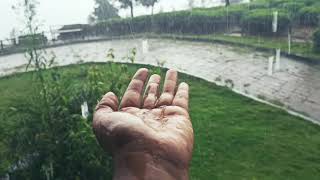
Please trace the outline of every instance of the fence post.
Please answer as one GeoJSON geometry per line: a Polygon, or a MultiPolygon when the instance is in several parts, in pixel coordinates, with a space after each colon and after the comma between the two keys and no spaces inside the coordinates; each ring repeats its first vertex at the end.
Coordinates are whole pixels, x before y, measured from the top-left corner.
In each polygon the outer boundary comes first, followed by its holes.
{"type": "Polygon", "coordinates": [[[270,57],[269,56],[268,65],[268,75],[271,76],[273,75],[273,70],[274,56],[270,57]]]}
{"type": "Polygon", "coordinates": [[[12,42],[15,47],[17,44],[16,39],[15,37],[13,40],[12,38],[12,42]]]}
{"type": "Polygon", "coordinates": [[[2,51],[4,48],[3,42],[4,41],[0,40],[0,45],[2,51]]]}
{"type": "Polygon", "coordinates": [[[278,71],[282,68],[280,67],[281,65],[280,58],[281,54],[281,50],[279,49],[277,49],[276,52],[276,60],[275,69],[278,71]]]}

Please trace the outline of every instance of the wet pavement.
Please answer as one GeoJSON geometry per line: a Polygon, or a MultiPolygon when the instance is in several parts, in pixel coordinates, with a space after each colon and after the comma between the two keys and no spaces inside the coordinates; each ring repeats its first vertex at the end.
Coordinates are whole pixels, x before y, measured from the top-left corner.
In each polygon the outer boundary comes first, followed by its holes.
{"type": "MultiPolygon", "coordinates": [[[[165,67],[178,69],[178,70],[216,83],[220,85],[226,85],[236,90],[259,98],[309,116],[314,119],[320,122],[320,64],[310,64],[281,56],[281,69],[274,72],[273,75],[268,75],[268,58],[271,54],[259,52],[248,49],[217,44],[197,42],[168,40],[152,39],[148,40],[148,48],[142,48],[142,39],[131,39],[129,40],[118,40],[77,44],[46,49],[49,56],[53,52],[57,57],[56,62],[61,65],[73,64],[83,62],[105,62],[108,50],[113,47],[115,56],[118,61],[127,61],[121,58],[127,56],[131,49],[136,47],[138,51],[136,61],[138,63],[157,65],[157,62],[165,61],[165,67]]],[[[23,54],[15,54],[0,57],[0,76],[10,74],[19,71],[23,71],[27,61],[23,54]]]]}

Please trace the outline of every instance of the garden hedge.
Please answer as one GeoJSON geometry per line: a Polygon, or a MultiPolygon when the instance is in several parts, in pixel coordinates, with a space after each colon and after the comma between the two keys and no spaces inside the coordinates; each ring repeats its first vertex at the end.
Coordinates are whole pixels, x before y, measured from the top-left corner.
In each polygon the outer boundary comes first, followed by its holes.
{"type": "Polygon", "coordinates": [[[181,11],[169,13],[163,13],[157,14],[153,16],[141,16],[131,19],[130,18],[124,19],[118,19],[110,20],[105,22],[101,22],[90,28],[90,32],[94,32],[97,34],[120,35],[131,33],[155,32],[168,33],[179,33],[202,34],[207,34],[217,32],[223,32],[229,27],[238,26],[242,12],[242,9],[230,8],[225,8],[218,11],[211,12],[209,11],[204,11],[200,9],[196,9],[193,11],[181,11]]]}
{"type": "MultiPolygon", "coordinates": [[[[242,27],[242,31],[245,33],[252,34],[267,35],[271,35],[272,33],[273,13],[275,10],[271,9],[255,9],[257,10],[252,10],[248,12],[242,17],[241,21],[242,27]]],[[[290,20],[287,12],[283,11],[278,11],[278,29],[276,33],[277,34],[281,34],[285,32],[287,32],[290,22],[290,20]]]]}
{"type": "Polygon", "coordinates": [[[299,14],[300,19],[300,24],[303,25],[312,26],[316,26],[320,24],[320,3],[312,6],[303,7],[305,8],[300,9],[299,14]]]}
{"type": "Polygon", "coordinates": [[[305,0],[297,2],[294,2],[290,0],[258,0],[248,4],[244,4],[232,5],[228,7],[198,8],[191,10],[180,11],[156,14],[152,16],[148,15],[133,18],[119,19],[114,19],[103,22],[100,22],[88,28],[86,33],[97,35],[123,35],[133,33],[143,33],[147,32],[164,33],[207,34],[231,32],[233,28],[241,27],[243,33],[250,34],[273,35],[272,30],[273,11],[279,11],[278,22],[278,31],[275,35],[280,35],[286,32],[290,25],[290,24],[315,25],[319,22],[320,12],[320,3],[315,0],[305,0]]]}

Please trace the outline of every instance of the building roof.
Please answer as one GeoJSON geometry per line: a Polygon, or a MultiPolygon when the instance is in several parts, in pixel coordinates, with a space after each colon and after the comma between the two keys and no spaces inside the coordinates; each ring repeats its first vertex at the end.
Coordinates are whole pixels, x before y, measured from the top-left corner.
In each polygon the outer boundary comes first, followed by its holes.
{"type": "Polygon", "coordinates": [[[67,30],[60,30],[57,32],[61,33],[59,34],[64,33],[76,32],[80,32],[84,29],[71,29],[67,30]]]}
{"type": "Polygon", "coordinates": [[[60,27],[59,31],[67,30],[82,29],[87,26],[89,25],[86,24],[73,24],[69,25],[64,25],[61,29],[60,27]]]}
{"type": "Polygon", "coordinates": [[[78,32],[84,31],[83,30],[84,28],[90,25],[86,24],[72,24],[70,25],[65,25],[57,31],[61,34],[62,33],[78,32]]]}

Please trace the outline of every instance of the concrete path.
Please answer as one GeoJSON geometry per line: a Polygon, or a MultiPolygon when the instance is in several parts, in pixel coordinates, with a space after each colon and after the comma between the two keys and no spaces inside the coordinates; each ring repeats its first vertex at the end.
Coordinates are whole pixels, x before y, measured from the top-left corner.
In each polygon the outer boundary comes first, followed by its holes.
{"type": "MultiPolygon", "coordinates": [[[[48,56],[55,54],[57,58],[58,65],[64,65],[82,62],[101,62],[106,61],[107,51],[112,47],[115,51],[116,59],[123,62],[122,57],[126,56],[132,48],[136,47],[138,51],[136,63],[140,63],[156,65],[158,61],[165,61],[165,67],[174,68],[192,75],[203,78],[221,85],[228,85],[236,90],[268,101],[288,108],[306,115],[320,122],[320,64],[316,65],[307,64],[302,61],[297,61],[289,58],[281,57],[281,69],[276,71],[271,75],[268,74],[268,57],[273,55],[254,51],[249,49],[232,47],[223,45],[207,43],[183,41],[151,39],[148,40],[148,48],[143,49],[149,51],[143,53],[142,43],[143,39],[133,39],[129,40],[120,40],[78,44],[47,49],[48,56]]],[[[0,57],[0,76],[23,70],[26,64],[26,60],[22,54],[11,55],[0,57]]]]}

